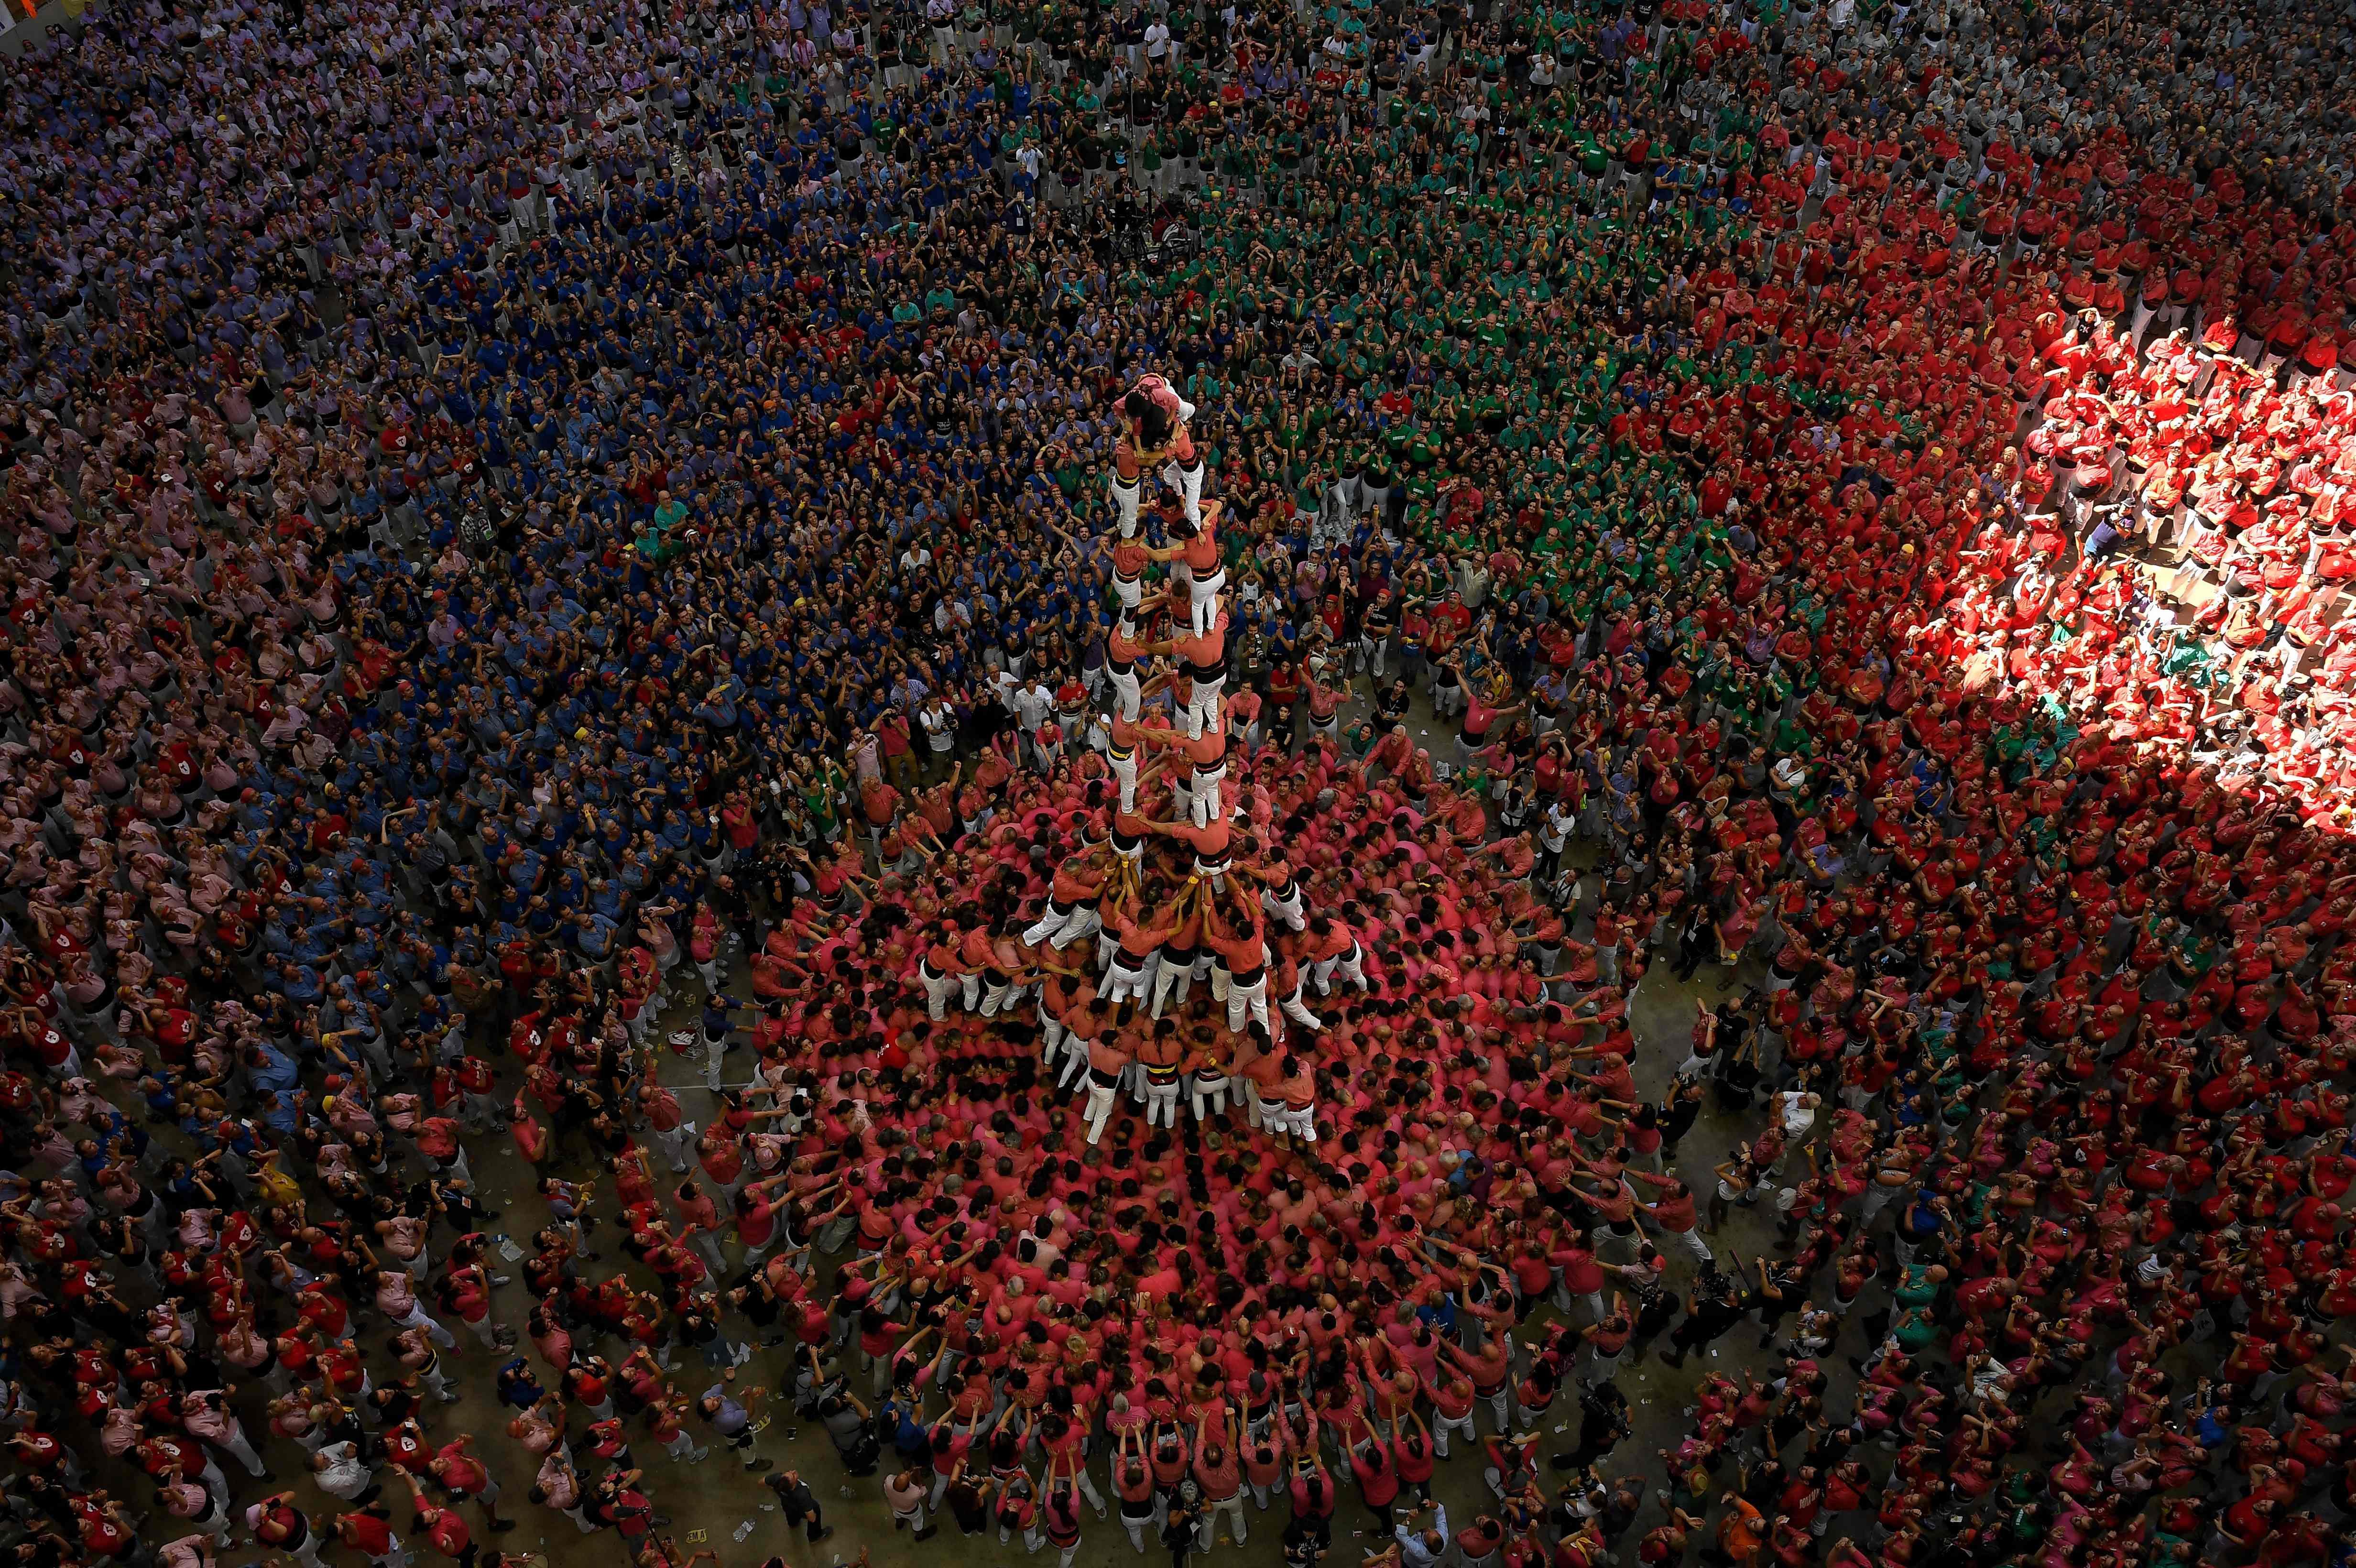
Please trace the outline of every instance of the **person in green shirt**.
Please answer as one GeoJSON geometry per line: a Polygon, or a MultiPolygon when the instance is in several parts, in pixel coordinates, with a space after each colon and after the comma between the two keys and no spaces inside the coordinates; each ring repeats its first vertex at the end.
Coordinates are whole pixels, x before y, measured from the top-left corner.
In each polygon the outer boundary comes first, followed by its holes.
{"type": "Polygon", "coordinates": [[[634,536],[633,547],[641,559],[652,565],[665,565],[685,550],[687,541],[677,537],[687,520],[689,510],[684,504],[664,490],[652,517],[634,536]]]}

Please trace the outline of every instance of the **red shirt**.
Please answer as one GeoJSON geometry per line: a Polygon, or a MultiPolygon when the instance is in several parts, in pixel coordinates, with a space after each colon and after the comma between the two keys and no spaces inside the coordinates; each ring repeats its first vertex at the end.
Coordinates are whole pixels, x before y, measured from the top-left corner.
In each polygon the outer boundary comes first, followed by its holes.
{"type": "Polygon", "coordinates": [[[440,1475],[444,1484],[452,1492],[472,1497],[485,1490],[489,1481],[487,1471],[480,1461],[466,1451],[455,1440],[439,1449],[437,1458],[450,1461],[440,1475]]]}
{"type": "Polygon", "coordinates": [[[356,1511],[340,1516],[338,1522],[340,1531],[359,1552],[372,1558],[386,1556],[391,1551],[392,1538],[389,1523],[370,1512],[356,1511]]]}
{"type": "Polygon", "coordinates": [[[470,1531],[464,1520],[454,1510],[429,1506],[420,1509],[416,1520],[425,1538],[438,1551],[453,1558],[460,1557],[471,1544],[470,1531]]]}

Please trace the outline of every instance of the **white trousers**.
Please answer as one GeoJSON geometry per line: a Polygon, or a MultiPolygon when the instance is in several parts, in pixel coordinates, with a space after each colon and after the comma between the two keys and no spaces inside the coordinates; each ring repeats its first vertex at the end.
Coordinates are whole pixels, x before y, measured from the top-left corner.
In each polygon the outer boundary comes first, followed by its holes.
{"type": "Polygon", "coordinates": [[[1119,808],[1124,813],[1133,812],[1135,808],[1139,765],[1134,748],[1125,754],[1117,750],[1108,752],[1108,762],[1118,784],[1119,808]]]}
{"type": "Polygon", "coordinates": [[[1190,581],[1192,630],[1196,636],[1207,635],[1215,625],[1218,595],[1227,579],[1223,567],[1206,578],[1194,578],[1190,581]]]}
{"type": "Polygon", "coordinates": [[[1083,903],[1075,906],[1072,913],[1051,940],[1050,945],[1059,952],[1099,928],[1099,916],[1092,906],[1083,903]]]}
{"type": "Polygon", "coordinates": [[[1150,1013],[1157,1021],[1162,1017],[1166,1004],[1173,997],[1182,1008],[1188,999],[1194,965],[1173,963],[1166,959],[1156,965],[1151,996],[1150,1013]]]}
{"type": "Polygon", "coordinates": [[[1051,900],[1041,917],[1023,929],[1020,938],[1025,945],[1035,947],[1043,941],[1060,932],[1068,922],[1075,906],[1060,908],[1051,900]]]}
{"type": "Polygon", "coordinates": [[[1364,990],[1368,985],[1363,967],[1363,949],[1355,944],[1349,953],[1336,957],[1319,960],[1312,965],[1312,976],[1321,996],[1330,994],[1332,977],[1338,973],[1346,981],[1364,990]]]}
{"type": "Polygon", "coordinates": [[[1088,1091],[1086,1141],[1092,1146],[1098,1143],[1114,1105],[1117,1095],[1115,1086],[1102,1084],[1090,1081],[1088,1091]]]}
{"type": "Polygon", "coordinates": [[[1114,688],[1118,699],[1117,710],[1123,721],[1135,723],[1141,715],[1141,681],[1133,665],[1129,671],[1108,670],[1107,677],[1114,688]]]}
{"type": "Polygon", "coordinates": [[[1248,986],[1230,983],[1226,999],[1230,1031],[1243,1033],[1247,1016],[1258,1021],[1273,1036],[1274,1028],[1270,1021],[1267,1002],[1267,976],[1264,973],[1248,986]]]}
{"type": "Polygon", "coordinates": [[[919,977],[927,997],[927,1016],[933,1021],[943,1021],[948,1000],[961,992],[960,978],[955,976],[942,976],[920,968],[919,977]]]}
{"type": "Polygon", "coordinates": [[[1148,1079],[1145,1083],[1146,1123],[1148,1126],[1160,1125],[1174,1129],[1178,1117],[1178,1104],[1182,1083],[1174,1079],[1166,1083],[1148,1079]]]}
{"type": "Polygon", "coordinates": [[[1116,1005],[1124,1000],[1150,1001],[1152,976],[1157,966],[1150,958],[1143,968],[1131,970],[1116,959],[1111,968],[1108,984],[1104,993],[1104,999],[1108,1005],[1116,1005]]]}
{"type": "Polygon", "coordinates": [[[1194,773],[1191,783],[1189,805],[1192,821],[1198,827],[1207,827],[1221,815],[1223,797],[1222,786],[1226,773],[1225,763],[1207,772],[1198,769],[1194,773]]]}
{"type": "Polygon", "coordinates": [[[1190,736],[1198,737],[1207,732],[1216,734],[1222,728],[1220,707],[1226,678],[1223,676],[1215,680],[1195,680],[1191,683],[1189,700],[1184,712],[1185,724],[1190,736]]]}

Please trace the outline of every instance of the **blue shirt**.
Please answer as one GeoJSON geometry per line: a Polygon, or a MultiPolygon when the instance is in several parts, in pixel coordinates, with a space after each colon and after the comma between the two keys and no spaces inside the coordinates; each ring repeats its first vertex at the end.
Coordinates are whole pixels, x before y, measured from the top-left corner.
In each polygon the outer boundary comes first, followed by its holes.
{"type": "Polygon", "coordinates": [[[1435,1504],[1433,1522],[1428,1530],[1410,1531],[1405,1523],[1395,1527],[1394,1537],[1400,1546],[1403,1563],[1409,1568],[1430,1568],[1447,1549],[1450,1538],[1445,1505],[1435,1504]],[[1426,1538],[1428,1533],[1437,1533],[1440,1539],[1440,1547],[1436,1551],[1429,1546],[1426,1538]]]}

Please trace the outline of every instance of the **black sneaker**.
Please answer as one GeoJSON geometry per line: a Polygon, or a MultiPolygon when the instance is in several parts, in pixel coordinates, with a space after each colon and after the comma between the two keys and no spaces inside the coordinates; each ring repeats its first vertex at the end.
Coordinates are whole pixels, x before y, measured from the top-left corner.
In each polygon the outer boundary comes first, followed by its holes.
{"type": "Polygon", "coordinates": [[[770,1470],[773,1467],[773,1461],[766,1457],[746,1463],[744,1468],[747,1473],[758,1474],[770,1470]]]}

